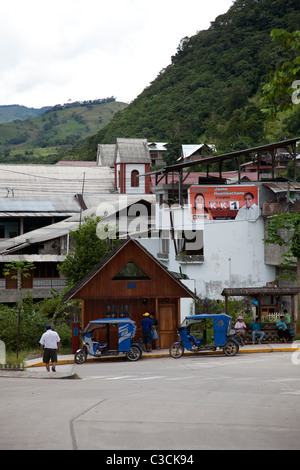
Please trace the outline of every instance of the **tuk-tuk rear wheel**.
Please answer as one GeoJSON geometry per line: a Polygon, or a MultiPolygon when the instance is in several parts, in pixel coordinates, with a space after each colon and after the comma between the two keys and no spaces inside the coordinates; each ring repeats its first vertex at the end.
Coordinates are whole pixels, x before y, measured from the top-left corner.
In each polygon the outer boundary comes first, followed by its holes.
{"type": "Polygon", "coordinates": [[[137,346],[133,345],[129,351],[127,351],[126,356],[129,361],[135,361],[139,360],[142,354],[142,350],[137,346]]]}
{"type": "Polygon", "coordinates": [[[82,364],[86,362],[87,356],[87,355],[83,349],[82,349],[78,351],[77,351],[75,355],[75,363],[78,364],[82,364]]]}
{"type": "Polygon", "coordinates": [[[237,342],[233,340],[232,340],[227,341],[227,342],[223,348],[225,355],[230,356],[234,356],[238,353],[239,349],[239,346],[237,342]]]}
{"type": "Polygon", "coordinates": [[[169,353],[171,356],[172,357],[176,359],[182,357],[184,353],[184,347],[179,344],[173,343],[169,349],[169,353]]]}

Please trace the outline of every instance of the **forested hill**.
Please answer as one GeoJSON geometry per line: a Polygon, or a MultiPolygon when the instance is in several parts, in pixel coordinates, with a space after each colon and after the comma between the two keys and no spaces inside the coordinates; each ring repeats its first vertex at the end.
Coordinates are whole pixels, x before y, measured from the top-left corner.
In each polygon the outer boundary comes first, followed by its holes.
{"type": "MultiPolygon", "coordinates": [[[[218,150],[227,151],[258,145],[268,141],[266,119],[261,111],[258,98],[263,84],[269,81],[270,75],[287,57],[287,52],[283,52],[271,41],[270,33],[273,28],[281,28],[290,31],[299,29],[300,19],[299,0],[236,0],[227,13],[217,17],[208,30],[201,31],[190,38],[183,38],[168,66],[160,72],[157,78],[123,111],[114,117],[111,122],[96,134],[85,141],[84,151],[88,153],[90,159],[94,159],[98,143],[114,143],[117,137],[146,138],[150,140],[189,143],[207,142],[216,144],[218,150]]],[[[288,133],[295,130],[282,123],[272,129],[278,139],[285,138],[288,133]]],[[[289,120],[290,124],[295,127],[295,120],[289,120]]],[[[298,124],[300,116],[298,109],[298,124]]]]}
{"type": "Polygon", "coordinates": [[[37,148],[72,146],[77,142],[90,136],[109,123],[114,114],[124,109],[127,105],[126,103],[118,102],[113,98],[70,103],[62,105],[57,105],[48,109],[40,116],[23,120],[17,120],[13,122],[7,122],[0,124],[0,152],[9,149],[12,151],[22,151],[37,148]]]}
{"type": "Polygon", "coordinates": [[[51,107],[45,107],[37,109],[38,108],[29,108],[24,106],[18,105],[0,105],[0,123],[11,122],[17,120],[23,120],[40,116],[47,110],[51,107]]]}

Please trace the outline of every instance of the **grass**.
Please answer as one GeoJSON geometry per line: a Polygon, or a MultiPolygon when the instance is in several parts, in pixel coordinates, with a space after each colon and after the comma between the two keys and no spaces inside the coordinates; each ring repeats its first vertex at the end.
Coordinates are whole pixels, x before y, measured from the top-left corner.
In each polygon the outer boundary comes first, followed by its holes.
{"type": "MultiPolygon", "coordinates": [[[[37,349],[31,350],[23,350],[19,351],[18,358],[16,351],[7,351],[6,354],[6,365],[10,367],[11,368],[20,367],[20,365],[25,363],[26,360],[28,360],[41,357],[40,356],[40,350],[38,347],[37,349]]],[[[61,350],[60,354],[64,355],[71,354],[72,354],[71,348],[61,348],[61,350]]]]}
{"type": "MultiPolygon", "coordinates": [[[[73,145],[77,142],[95,134],[103,127],[109,123],[113,117],[115,113],[124,109],[128,105],[120,102],[109,102],[101,104],[97,104],[90,106],[82,106],[45,113],[41,116],[21,121],[4,123],[0,124],[0,152],[9,149],[12,153],[15,149],[19,152],[40,147],[46,148],[64,145],[64,146],[73,145]]],[[[31,160],[34,161],[34,155],[31,160]]]]}

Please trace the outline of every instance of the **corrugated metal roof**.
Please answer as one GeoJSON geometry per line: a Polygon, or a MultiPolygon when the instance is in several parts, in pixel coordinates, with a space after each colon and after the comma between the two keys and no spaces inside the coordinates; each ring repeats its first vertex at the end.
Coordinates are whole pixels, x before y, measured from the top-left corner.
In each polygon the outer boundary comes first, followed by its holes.
{"type": "Polygon", "coordinates": [[[141,197],[138,195],[117,195],[104,195],[98,198],[98,205],[90,208],[80,213],[74,215],[60,222],[46,226],[13,238],[1,240],[0,243],[0,253],[4,253],[9,250],[19,247],[21,248],[24,243],[31,244],[42,242],[63,236],[77,229],[80,223],[84,218],[93,214],[100,216],[104,219],[109,217],[113,214],[133,204],[142,200],[155,204],[155,195],[144,195],[141,197]]]}
{"type": "Polygon", "coordinates": [[[97,157],[97,163],[100,167],[101,166],[113,167],[115,162],[115,144],[98,144],[97,157]]]}
{"type": "Polygon", "coordinates": [[[25,254],[27,255],[0,255],[0,262],[11,263],[9,262],[18,261],[39,262],[62,262],[66,259],[64,255],[29,255],[25,254]]]}
{"type": "Polygon", "coordinates": [[[270,189],[274,192],[276,193],[281,192],[287,192],[289,186],[290,191],[300,191],[300,185],[299,183],[289,182],[273,182],[271,183],[264,183],[264,186],[268,187],[270,189]]]}
{"type": "Polygon", "coordinates": [[[92,195],[107,194],[114,190],[114,173],[113,169],[106,167],[101,167],[96,165],[92,166],[56,165],[16,165],[0,164],[0,197],[11,200],[14,195],[15,198],[24,197],[31,197],[33,194],[36,198],[45,197],[69,197],[82,192],[84,185],[84,195],[92,195]]]}
{"type": "Polygon", "coordinates": [[[127,139],[117,138],[116,149],[116,153],[119,157],[119,161],[122,163],[151,163],[150,153],[149,150],[148,143],[146,139],[127,139]]]}
{"type": "Polygon", "coordinates": [[[1,212],[0,210],[0,217],[64,217],[69,217],[74,215],[78,213],[76,212],[47,212],[1,212]]]}

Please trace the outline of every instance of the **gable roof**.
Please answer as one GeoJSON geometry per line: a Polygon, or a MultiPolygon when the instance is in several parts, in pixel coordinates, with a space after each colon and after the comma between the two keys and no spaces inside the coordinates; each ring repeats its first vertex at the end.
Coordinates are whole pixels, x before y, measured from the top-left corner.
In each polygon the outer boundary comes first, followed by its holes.
{"type": "Polygon", "coordinates": [[[87,275],[72,288],[67,292],[63,298],[63,303],[72,298],[78,298],[76,296],[82,288],[83,288],[115,258],[129,243],[134,244],[137,248],[141,250],[166,274],[170,277],[170,281],[175,283],[186,293],[185,297],[190,297],[195,300],[199,300],[195,293],[193,292],[182,283],[178,280],[174,274],[167,270],[167,268],[163,265],[150,253],[139,243],[135,239],[127,238],[127,239],[120,241],[113,250],[104,257],[87,275]]]}
{"type": "Polygon", "coordinates": [[[146,139],[131,139],[117,138],[115,152],[116,152],[115,156],[115,160],[117,160],[121,163],[151,163],[151,160],[149,150],[148,143],[146,139]]]}
{"type": "Polygon", "coordinates": [[[98,144],[97,155],[97,165],[99,166],[114,167],[115,159],[115,144],[98,144]]]}

